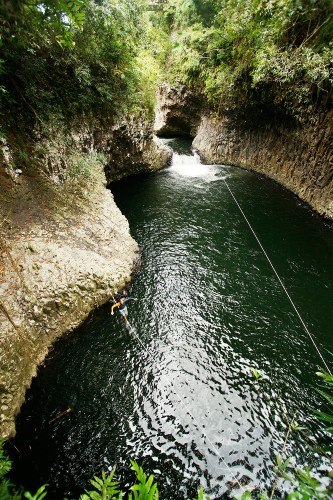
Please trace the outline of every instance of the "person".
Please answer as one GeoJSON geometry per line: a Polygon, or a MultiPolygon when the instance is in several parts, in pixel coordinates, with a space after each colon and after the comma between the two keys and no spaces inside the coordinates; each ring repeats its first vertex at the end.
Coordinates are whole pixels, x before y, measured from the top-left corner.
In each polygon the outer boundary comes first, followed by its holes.
{"type": "Polygon", "coordinates": [[[127,301],[132,300],[137,300],[136,298],[130,297],[129,298],[128,293],[124,288],[121,292],[120,297],[117,293],[117,297],[118,301],[111,307],[111,315],[115,314],[114,313],[114,309],[119,307],[119,311],[122,316],[123,316],[126,326],[130,325],[129,324],[128,319],[128,310],[126,304],[127,301]]]}
{"type": "Polygon", "coordinates": [[[119,301],[122,297],[128,297],[129,295],[126,289],[124,288],[125,289],[118,290],[113,298],[113,302],[115,303],[119,301]]]}

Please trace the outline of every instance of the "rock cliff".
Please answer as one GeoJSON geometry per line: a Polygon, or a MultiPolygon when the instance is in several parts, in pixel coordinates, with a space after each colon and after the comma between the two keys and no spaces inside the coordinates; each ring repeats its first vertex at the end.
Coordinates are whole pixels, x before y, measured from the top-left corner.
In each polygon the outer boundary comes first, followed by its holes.
{"type": "Polygon", "coordinates": [[[234,164],[266,175],[287,187],[323,216],[333,219],[333,149],[332,144],[333,122],[333,110],[328,112],[309,115],[307,120],[301,124],[287,124],[273,121],[256,123],[252,120],[248,123],[227,117],[221,118],[210,116],[204,116],[198,129],[193,146],[207,162],[212,163],[234,164]]]}
{"type": "Polygon", "coordinates": [[[203,99],[201,98],[184,86],[172,87],[165,82],[159,89],[158,102],[156,109],[155,123],[154,128],[157,134],[163,137],[170,137],[183,136],[194,137],[201,119],[203,99]]]}
{"type": "Polygon", "coordinates": [[[8,137],[1,142],[0,186],[0,435],[6,438],[15,434],[14,416],[18,413],[32,378],[54,340],[82,323],[93,309],[109,301],[115,291],[129,280],[139,260],[139,250],[135,241],[131,238],[128,223],[115,204],[110,190],[106,189],[106,184],[124,175],[122,168],[126,159],[126,174],[159,168],[166,164],[170,155],[143,127],[136,126],[136,137],[131,143],[129,136],[136,124],[124,124],[105,129],[101,126],[82,126],[69,133],[54,129],[50,137],[46,138],[35,130],[30,137],[8,137]],[[109,173],[106,181],[104,168],[106,164],[109,173]]]}
{"type": "Polygon", "coordinates": [[[133,120],[129,120],[114,125],[106,129],[98,124],[83,126],[81,123],[79,127],[72,135],[78,146],[83,145],[85,152],[96,151],[103,153],[105,157],[105,172],[108,183],[122,178],[129,175],[157,170],[167,165],[171,160],[172,153],[170,149],[162,143],[162,141],[152,134],[151,128],[151,123],[146,121],[140,122],[133,120]]]}
{"type": "Polygon", "coordinates": [[[287,187],[323,216],[333,219],[333,149],[332,144],[333,122],[333,111],[328,98],[322,107],[302,110],[302,115],[298,121],[292,119],[273,107],[271,112],[255,109],[247,113],[243,110],[231,112],[222,115],[210,110],[202,98],[198,98],[182,87],[176,89],[164,84],[160,91],[160,103],[157,110],[157,118],[155,122],[155,130],[158,135],[167,137],[171,135],[190,135],[194,137],[193,146],[207,163],[233,164],[266,175],[287,187]]]}

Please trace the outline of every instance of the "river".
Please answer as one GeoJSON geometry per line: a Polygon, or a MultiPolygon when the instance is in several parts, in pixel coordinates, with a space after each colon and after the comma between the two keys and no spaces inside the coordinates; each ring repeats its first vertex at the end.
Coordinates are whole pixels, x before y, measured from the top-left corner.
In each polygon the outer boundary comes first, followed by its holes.
{"type": "MultiPolygon", "coordinates": [[[[196,154],[189,154],[188,145],[179,141],[168,141],[176,150],[171,167],[156,173],[130,177],[111,186],[116,202],[129,221],[131,232],[141,247],[142,265],[131,286],[131,294],[139,300],[128,303],[131,330],[127,330],[118,312],[111,318],[108,305],[95,312],[82,327],[54,346],[27,395],[27,401],[18,419],[14,470],[13,479],[33,490],[46,481],[52,498],[75,497],[87,487],[89,478],[117,464],[117,476],[125,487],[133,479],[129,459],[137,459],[147,473],[155,473],[162,499],[192,499],[201,483],[213,500],[241,494],[244,488],[270,488],[274,479],[275,456],[281,451],[290,420],[295,420],[308,429],[306,433],[322,445],[327,439],[310,416],[309,407],[318,405],[320,399],[314,388],[317,383],[316,370],[332,362],[327,350],[332,350],[332,226],[314,213],[295,196],[275,182],[239,168],[220,165],[203,165],[196,154]],[[259,370],[263,377],[257,382],[252,369],[259,370]],[[70,412],[52,421],[60,413],[70,408],[70,412]]],[[[326,459],[311,450],[311,445],[304,433],[292,432],[285,451],[299,465],[308,464],[318,470],[327,468],[326,459]]]]}

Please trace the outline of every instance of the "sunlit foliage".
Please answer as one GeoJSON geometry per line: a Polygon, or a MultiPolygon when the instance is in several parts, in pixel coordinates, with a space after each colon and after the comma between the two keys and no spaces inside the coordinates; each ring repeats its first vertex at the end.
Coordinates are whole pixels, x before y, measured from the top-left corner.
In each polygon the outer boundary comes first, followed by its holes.
{"type": "Polygon", "coordinates": [[[221,104],[225,107],[240,107],[268,103],[283,106],[295,115],[299,105],[318,102],[327,98],[333,84],[333,44],[332,40],[333,26],[332,6],[330,0],[226,0],[222,1],[194,0],[170,0],[168,18],[173,30],[174,44],[172,53],[169,60],[169,78],[173,81],[179,80],[204,92],[211,102],[221,104]]]}
{"type": "Polygon", "coordinates": [[[69,0],[26,0],[20,1],[0,0],[0,24],[1,28],[0,49],[0,109],[3,122],[10,127],[19,125],[26,126],[37,120],[42,122],[59,117],[69,122],[75,117],[101,117],[106,120],[113,120],[130,113],[152,114],[158,70],[149,47],[149,34],[144,0],[69,0]]]}

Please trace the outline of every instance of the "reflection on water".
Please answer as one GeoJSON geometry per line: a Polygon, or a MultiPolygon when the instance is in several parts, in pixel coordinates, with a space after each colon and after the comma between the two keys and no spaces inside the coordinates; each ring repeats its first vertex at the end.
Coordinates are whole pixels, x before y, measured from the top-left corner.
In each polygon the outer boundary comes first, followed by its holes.
{"type": "MultiPolygon", "coordinates": [[[[117,463],[117,473],[123,485],[130,484],[129,458],[138,459],[147,472],[156,474],[162,498],[192,498],[201,483],[213,499],[240,494],[243,487],[270,487],[274,478],[275,455],[280,452],[288,426],[287,419],[298,419],[316,441],[326,442],[309,415],[308,408],[317,404],[315,372],[321,360],[223,181],[225,177],[288,290],[325,359],[330,360],[325,349],[331,349],[332,267],[332,228],[296,200],[294,196],[274,183],[237,168],[214,165],[202,165],[197,155],[187,155],[179,148],[172,165],[161,172],[127,179],[112,186],[116,201],[129,220],[132,233],[142,249],[143,265],[133,283],[132,294],[140,300],[127,304],[132,331],[127,331],[120,316],[109,316],[109,307],[102,308],[77,332],[54,349],[50,361],[34,382],[19,421],[16,445],[21,453],[14,473],[32,488],[47,481],[55,498],[79,493],[92,475],[117,463]],[[73,411],[50,425],[49,420],[69,406],[73,411]],[[253,368],[261,371],[263,378],[257,383],[252,372],[253,368]]],[[[299,463],[326,468],[326,460],[312,452],[305,435],[293,433],[287,443],[286,454],[299,463]]]]}

